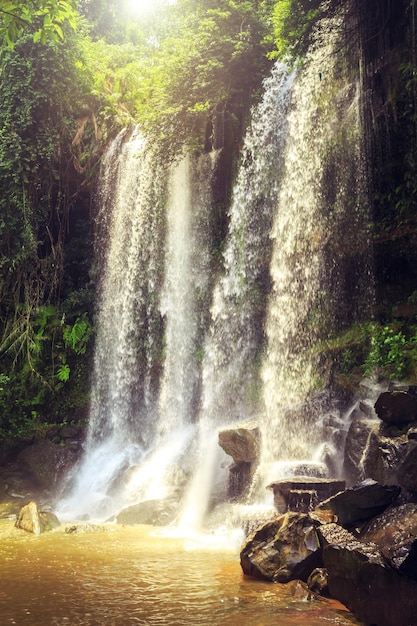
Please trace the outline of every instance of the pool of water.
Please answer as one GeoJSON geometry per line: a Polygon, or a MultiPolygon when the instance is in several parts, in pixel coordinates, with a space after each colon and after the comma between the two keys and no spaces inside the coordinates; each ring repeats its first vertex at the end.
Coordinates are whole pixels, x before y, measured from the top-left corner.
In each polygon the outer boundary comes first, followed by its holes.
{"type": "Polygon", "coordinates": [[[165,530],[141,526],[128,527],[110,526],[101,532],[67,534],[64,526],[38,537],[14,528],[13,520],[0,520],[0,626],[15,624],[19,626],[126,626],[130,625],[209,626],[284,626],[299,624],[310,626],[336,624],[340,626],[359,624],[345,608],[335,601],[324,599],[302,601],[294,599],[289,586],[263,582],[243,577],[239,562],[239,543],[232,538],[218,536],[182,537],[165,530]]]}

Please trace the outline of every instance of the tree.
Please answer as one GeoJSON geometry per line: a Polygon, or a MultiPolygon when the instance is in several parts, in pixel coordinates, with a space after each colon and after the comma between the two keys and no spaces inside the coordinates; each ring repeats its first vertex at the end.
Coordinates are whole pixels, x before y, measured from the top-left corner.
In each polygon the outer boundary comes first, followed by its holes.
{"type": "Polygon", "coordinates": [[[66,22],[75,30],[76,20],[75,0],[40,0],[36,3],[29,3],[24,0],[3,0],[0,9],[0,36],[9,47],[13,47],[17,37],[26,31],[31,31],[35,42],[40,41],[44,43],[49,40],[63,39],[63,26],[66,22]]]}
{"type": "Polygon", "coordinates": [[[140,67],[140,78],[141,92],[137,104],[137,116],[146,131],[160,142],[168,143],[173,152],[185,145],[202,148],[208,133],[212,145],[217,145],[216,132],[222,133],[225,119],[233,116],[237,125],[241,127],[252,97],[259,87],[270,65],[265,53],[269,50],[266,36],[270,28],[268,18],[272,3],[228,0],[179,0],[174,5],[166,7],[165,14],[161,17],[154,47],[150,48],[140,67]]]}

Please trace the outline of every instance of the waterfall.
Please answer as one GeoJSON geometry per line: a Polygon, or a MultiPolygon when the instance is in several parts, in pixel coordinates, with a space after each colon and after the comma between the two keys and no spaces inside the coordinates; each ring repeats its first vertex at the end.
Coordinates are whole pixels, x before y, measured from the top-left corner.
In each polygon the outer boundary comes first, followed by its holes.
{"type": "Polygon", "coordinates": [[[322,21],[304,65],[294,83],[283,170],[272,233],[274,242],[271,266],[272,289],[269,300],[266,324],[267,350],[262,372],[266,416],[262,423],[264,481],[279,478],[280,465],[275,462],[299,461],[322,462],[327,454],[338,454],[329,434],[329,421],[338,422],[337,412],[327,391],[332,362],[322,351],[328,340],[343,327],[357,321],[372,299],[368,287],[371,283],[371,267],[369,251],[368,212],[365,158],[362,137],[359,83],[348,78],[345,58],[340,56],[342,21],[322,21]]]}
{"type": "Polygon", "coordinates": [[[202,405],[199,417],[199,436],[196,465],[181,522],[184,526],[201,527],[212,492],[224,488],[225,480],[215,476],[223,456],[216,441],[219,426],[249,419],[259,410],[259,357],[262,349],[266,296],[269,284],[269,268],[271,249],[269,238],[279,185],[282,154],[286,136],[287,116],[294,76],[283,64],[277,64],[264,85],[266,94],[252,113],[251,122],[245,137],[240,167],[233,193],[229,216],[229,229],[224,252],[224,272],[214,288],[210,323],[205,344],[202,371],[202,405]]]}
{"type": "Polygon", "coordinates": [[[136,129],[122,132],[111,144],[103,162],[98,221],[97,251],[100,279],[90,421],[84,457],[69,479],[58,513],[62,518],[89,515],[103,520],[127,505],[174,497],[178,503],[178,524],[200,528],[212,503],[226,500],[230,460],[217,444],[219,428],[251,420],[259,425],[263,449],[250,496],[254,502],[269,481],[280,477],[282,462],[316,463],[329,469],[331,457],[335,457],[338,432],[343,427],[329,384],[332,364],[325,347],[332,336],[359,318],[370,275],[366,177],[362,141],[359,85],[349,79],[348,71],[336,53],[340,44],[338,24],[333,20],[330,26],[323,21],[316,43],[296,75],[278,62],[265,82],[263,98],[252,111],[229,208],[221,271],[213,258],[214,241],[212,188],[220,161],[217,153],[185,156],[173,165],[162,165],[136,129]]]}
{"type": "Polygon", "coordinates": [[[97,219],[96,255],[100,276],[94,362],[93,368],[90,417],[84,456],[81,467],[77,467],[75,477],[69,476],[72,491],[60,504],[61,515],[83,515],[87,513],[104,517],[112,513],[123,499],[116,478],[141,459],[153,438],[158,384],[153,373],[157,366],[160,325],[157,295],[161,278],[161,232],[163,228],[163,209],[166,196],[166,182],[163,175],[155,176],[155,166],[138,129],[122,131],[112,143],[104,158],[99,192],[100,210],[97,219]]]}
{"type": "Polygon", "coordinates": [[[215,155],[205,155],[191,162],[188,157],[174,166],[160,167],[136,127],[132,132],[122,131],[112,143],[104,158],[101,177],[96,254],[101,276],[99,294],[90,417],[83,461],[68,478],[70,492],[60,503],[59,512],[62,517],[88,515],[103,519],[113,514],[123,505],[146,499],[163,497],[183,479],[182,458],[192,436],[200,385],[199,357],[205,316],[204,309],[211,283],[210,272],[210,187],[215,155]]]}
{"type": "Polygon", "coordinates": [[[167,231],[163,283],[160,296],[160,312],[165,321],[164,350],[164,365],[161,378],[155,437],[143,462],[132,470],[126,490],[125,500],[134,502],[143,500],[164,498],[184,487],[189,471],[189,460],[198,412],[201,381],[201,352],[204,333],[207,302],[210,296],[211,282],[211,230],[210,221],[211,199],[211,181],[216,161],[216,153],[193,158],[185,157],[171,171],[167,212],[167,231]]]}

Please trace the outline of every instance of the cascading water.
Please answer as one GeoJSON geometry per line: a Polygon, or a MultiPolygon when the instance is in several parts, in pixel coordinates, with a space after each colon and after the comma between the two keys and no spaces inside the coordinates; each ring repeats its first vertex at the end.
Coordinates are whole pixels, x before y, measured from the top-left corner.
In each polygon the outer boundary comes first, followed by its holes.
{"type": "Polygon", "coordinates": [[[101,204],[97,253],[99,260],[105,249],[100,290],[90,420],[84,457],[81,464],[68,479],[71,491],[58,508],[61,517],[88,515],[104,520],[124,505],[143,500],[165,497],[170,487],[174,489],[183,481],[182,458],[193,433],[200,381],[198,358],[204,318],[203,308],[210,286],[210,231],[209,227],[210,184],[215,155],[202,156],[193,163],[185,159],[174,167],[159,168],[136,128],[131,135],[124,130],[111,145],[104,160],[100,192],[101,204]]]}
{"type": "Polygon", "coordinates": [[[205,515],[212,490],[224,488],[225,480],[217,482],[216,472],[221,464],[221,453],[217,440],[218,428],[222,425],[249,419],[259,410],[259,400],[256,396],[256,390],[259,386],[259,356],[263,342],[263,332],[266,298],[269,282],[270,243],[269,238],[278,190],[283,147],[285,142],[288,109],[294,75],[282,64],[277,64],[265,84],[265,96],[253,112],[242,152],[242,161],[234,190],[229,216],[229,230],[224,253],[224,273],[214,288],[210,325],[205,344],[202,374],[202,406],[199,418],[198,460],[181,521],[186,526],[199,527],[205,515]]]}
{"type": "Polygon", "coordinates": [[[165,322],[165,354],[158,406],[158,415],[155,436],[144,462],[132,471],[125,494],[133,501],[166,497],[184,485],[189,469],[190,445],[195,434],[201,380],[200,355],[205,323],[205,304],[209,296],[211,284],[211,236],[210,225],[211,191],[210,183],[216,158],[215,154],[203,155],[193,161],[187,156],[172,170],[167,216],[167,230],[164,277],[161,293],[160,310],[165,322]]]}
{"type": "Polygon", "coordinates": [[[336,430],[344,428],[326,390],[331,363],[328,356],[324,359],[322,348],[335,332],[359,319],[359,306],[363,314],[372,301],[366,174],[364,166],[366,160],[361,138],[360,84],[349,81],[344,65],[345,59],[340,57],[342,22],[334,18],[328,22],[323,20],[312,47],[294,85],[282,179],[272,233],[274,247],[271,264],[272,291],[270,296],[266,323],[267,355],[263,367],[264,393],[266,417],[261,424],[264,445],[260,473],[264,475],[264,483],[279,477],[288,462],[305,461],[321,463],[327,455],[334,456],[340,451],[333,447],[331,421],[336,430]]]}
{"type": "MultiPolygon", "coordinates": [[[[335,22],[328,31],[320,24],[327,42],[319,41],[296,78],[278,63],[265,83],[265,95],[252,114],[230,207],[221,276],[214,277],[211,184],[218,163],[216,154],[189,156],[172,167],[162,168],[145,147],[137,130],[129,137],[123,132],[111,146],[104,162],[101,195],[107,246],[102,273],[90,424],[84,459],[70,480],[72,488],[58,511],[62,518],[87,514],[104,519],[126,505],[174,496],[183,505],[176,522],[191,527],[201,527],[211,499],[227,499],[227,459],[216,441],[219,427],[256,419],[262,435],[262,453],[251,496],[256,502],[268,481],[280,477],[279,461],[324,461],[323,445],[329,445],[329,394],[317,393],[318,376],[325,378],[330,364],[321,356],[320,345],[331,333],[356,319],[355,303],[368,277],[366,218],[366,190],[360,122],[359,87],[349,82],[336,61],[338,34],[335,22]]],[[[343,429],[343,423],[333,411],[333,430],[343,429]]]]}
{"type": "Polygon", "coordinates": [[[121,473],[141,458],[153,437],[156,396],[153,371],[156,366],[159,320],[158,302],[154,295],[160,282],[161,248],[160,233],[163,228],[163,201],[166,196],[164,176],[155,177],[151,155],[144,153],[145,142],[137,129],[132,132],[122,131],[111,145],[104,159],[100,196],[101,200],[96,254],[102,275],[100,286],[90,419],[83,462],[77,470],[71,494],[60,505],[60,515],[108,515],[121,503],[116,488],[111,494],[108,487],[121,473]]]}

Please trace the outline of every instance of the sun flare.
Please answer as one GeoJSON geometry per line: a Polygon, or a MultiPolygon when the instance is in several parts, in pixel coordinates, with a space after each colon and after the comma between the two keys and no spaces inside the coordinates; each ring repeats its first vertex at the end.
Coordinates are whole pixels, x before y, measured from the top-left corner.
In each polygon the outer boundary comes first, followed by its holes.
{"type": "Polygon", "coordinates": [[[135,17],[139,17],[143,16],[148,15],[157,9],[163,3],[162,0],[124,0],[125,7],[127,12],[131,15],[135,17]]]}

